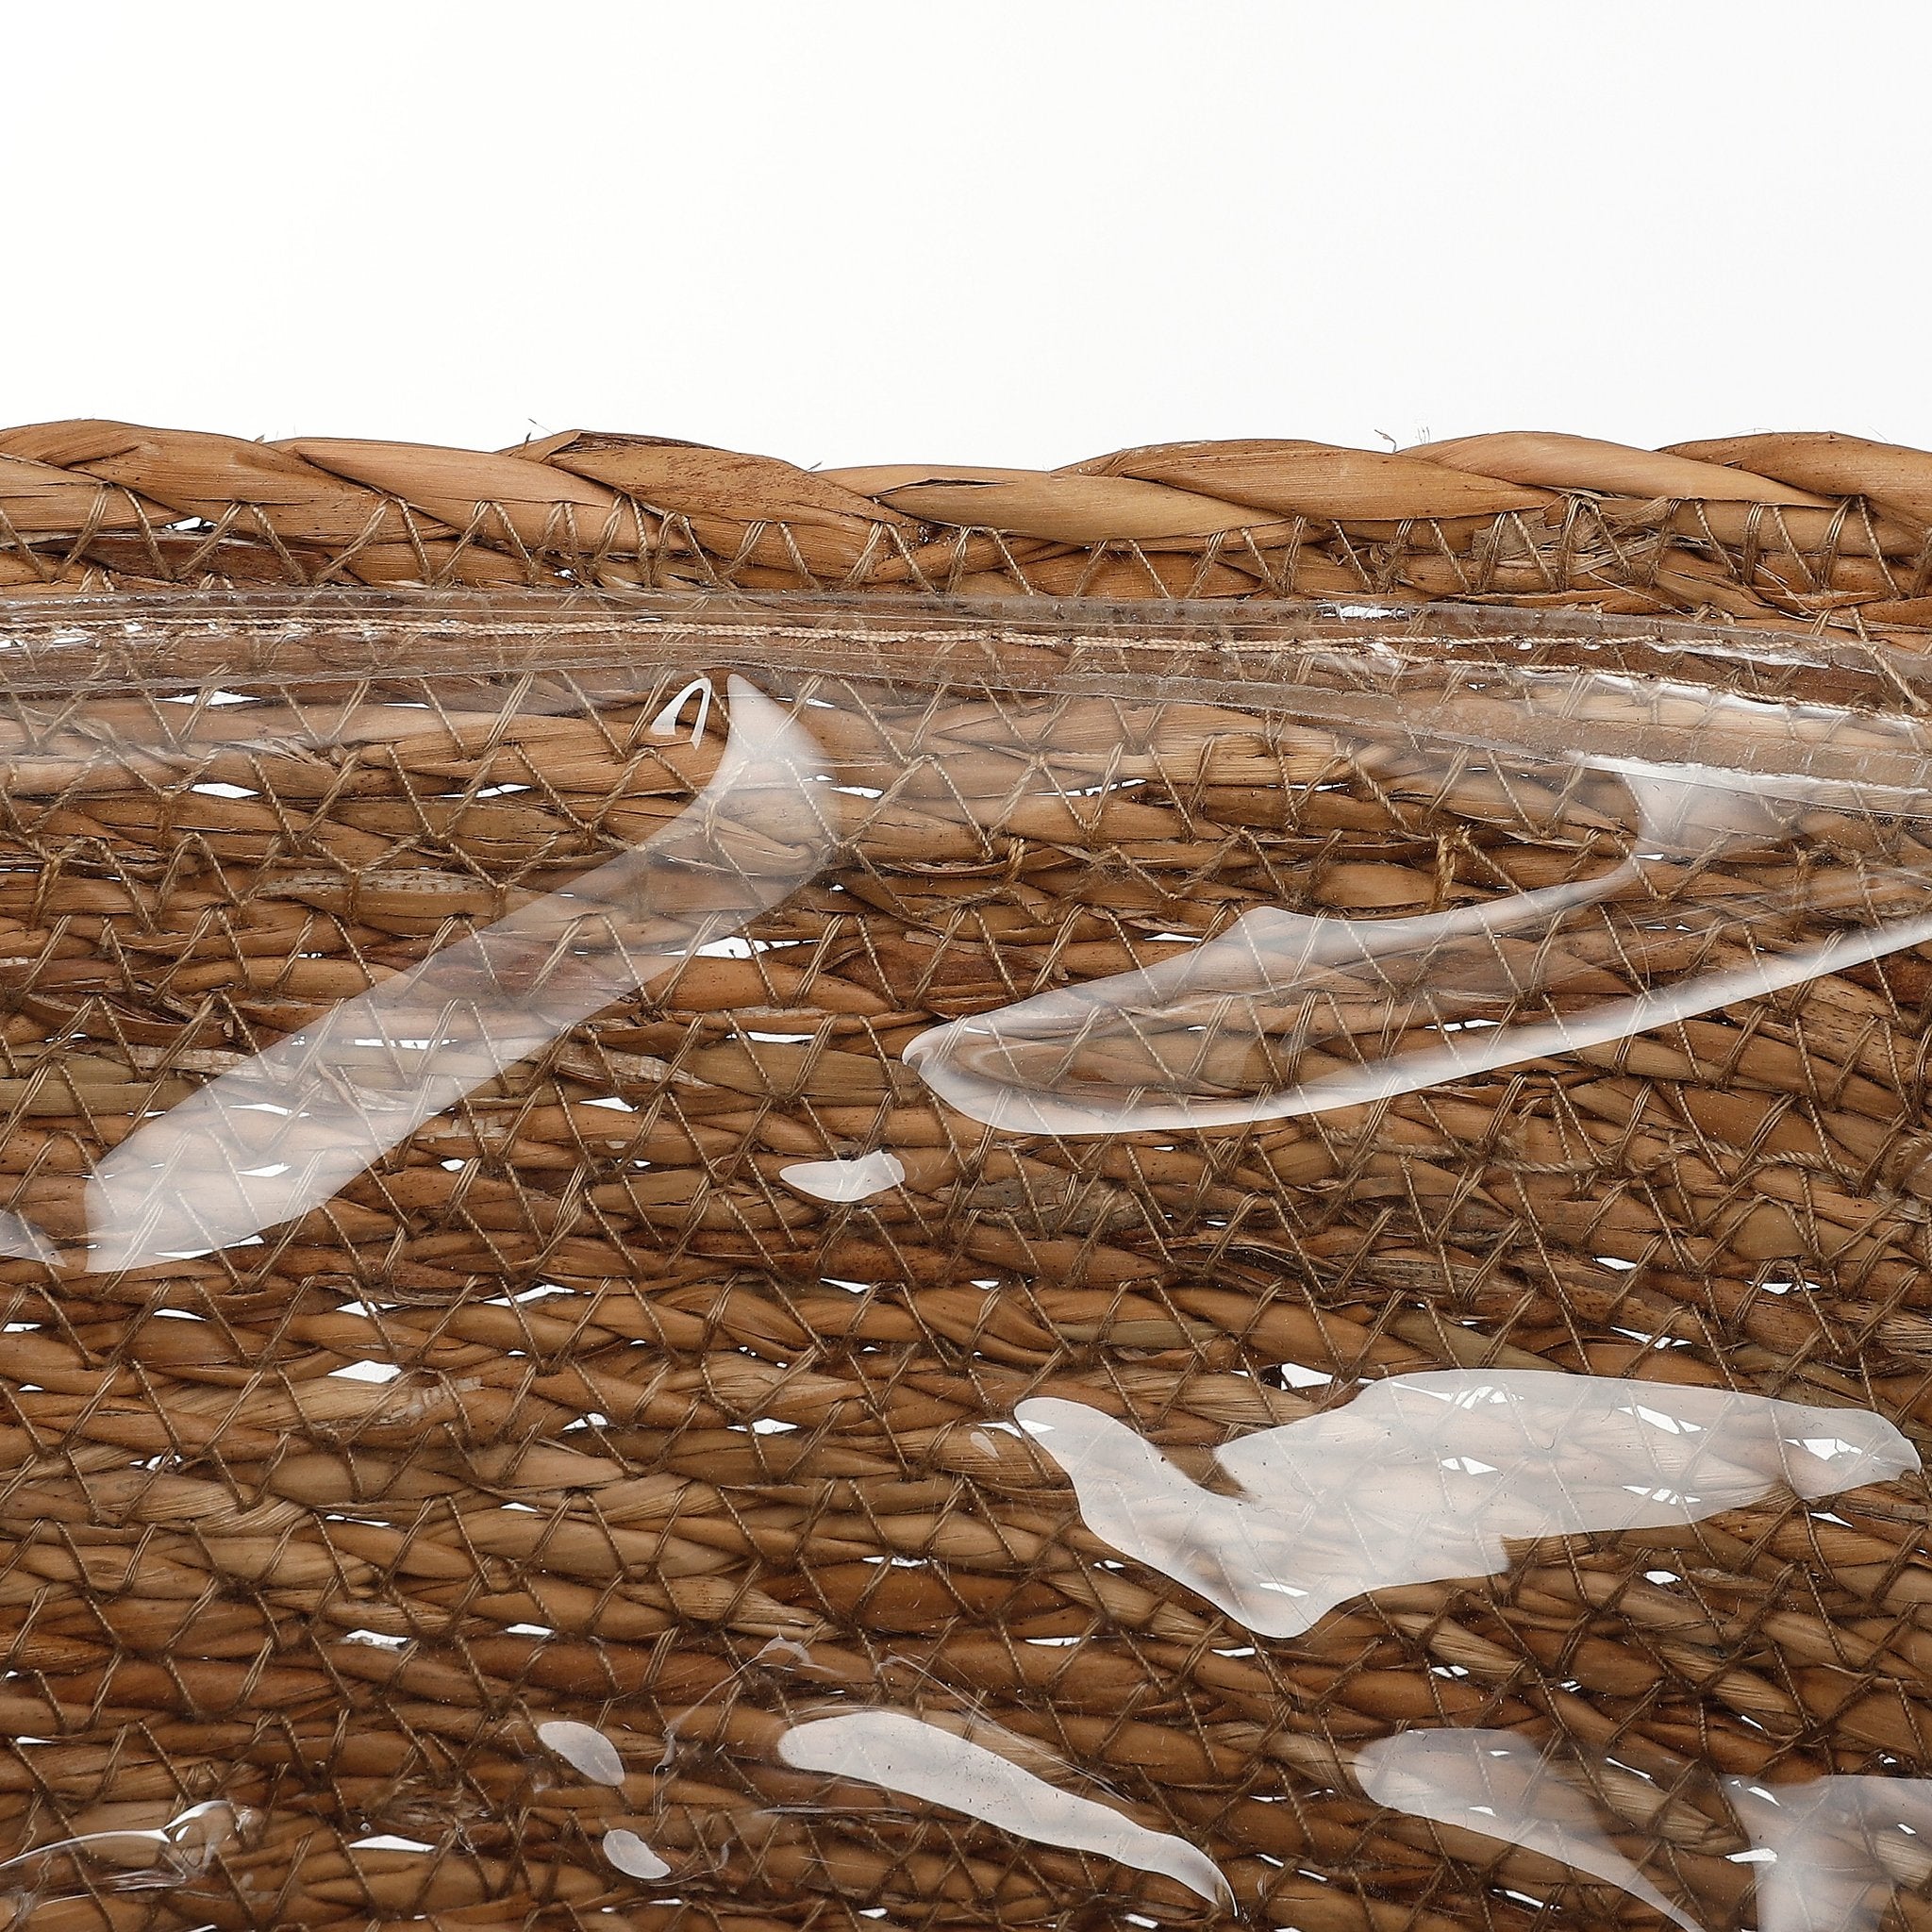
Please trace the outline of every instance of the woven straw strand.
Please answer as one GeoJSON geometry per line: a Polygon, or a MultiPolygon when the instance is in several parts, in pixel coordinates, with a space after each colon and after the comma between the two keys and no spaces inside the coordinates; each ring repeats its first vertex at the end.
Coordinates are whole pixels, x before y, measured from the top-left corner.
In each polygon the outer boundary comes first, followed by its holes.
{"type": "Polygon", "coordinates": [[[1006,596],[1444,598],[1815,624],[1908,638],[1932,624],[1932,454],[1842,435],[1761,435],[1648,451],[1552,433],[1508,432],[1384,454],[1287,440],[1157,445],[1046,472],[906,464],[815,473],[770,458],[641,436],[569,431],[497,453],[319,437],[275,443],[103,422],[70,422],[0,432],[0,590],[11,595],[125,589],[322,585],[905,591],[1006,596]]]}

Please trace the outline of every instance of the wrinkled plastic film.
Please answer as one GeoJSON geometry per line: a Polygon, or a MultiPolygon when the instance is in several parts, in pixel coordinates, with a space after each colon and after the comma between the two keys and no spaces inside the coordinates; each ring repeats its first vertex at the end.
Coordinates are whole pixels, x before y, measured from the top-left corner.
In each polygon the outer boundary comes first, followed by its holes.
{"type": "MultiPolygon", "coordinates": [[[[1924,795],[1902,791],[1874,802],[1850,781],[1717,770],[1692,763],[1642,769],[1619,760],[1600,766],[1628,788],[1624,858],[1591,880],[1545,887],[1415,917],[1318,917],[1263,907],[1184,958],[1035,997],[923,1035],[907,1058],[951,1104],[990,1124],[1019,1132],[1079,1133],[1231,1126],[1358,1104],[1613,1041],[1811,980],[1932,940],[1920,872],[1894,865],[1785,869],[1780,885],[1701,903],[1698,884],[1713,863],[1809,821],[1821,838],[1865,837],[1858,807],[1918,814],[1924,795]],[[1845,922],[1811,945],[1790,946],[1786,936],[1801,915],[1823,912],[1845,922]],[[1850,808],[1834,823],[1834,795],[1850,808]]],[[[1561,688],[1547,694],[1553,708],[1573,696],[1561,688]]]]}
{"type": "Polygon", "coordinates": [[[1214,1457],[1230,1494],[1193,1484],[1131,1430],[1101,1410],[1056,1398],[1022,1403],[1016,1419],[1072,1479],[1086,1524],[1125,1552],[1208,1597],[1251,1630],[1272,1637],[1293,1637],[1348,1600],[1376,1589],[1503,1571],[1511,1541],[1691,1524],[1782,1489],[1815,1497],[1918,1470],[1919,1455],[1897,1429],[1869,1412],[1807,1408],[1715,1389],[1632,1389],[1608,1378],[1520,1371],[1460,1371],[1376,1381],[1347,1405],[1225,1444],[1214,1457]]]}
{"type": "Polygon", "coordinates": [[[90,1184],[94,1266],[122,1269],[180,1250],[225,1246],[317,1206],[425,1122],[621,996],[741,929],[755,913],[781,901],[818,872],[830,849],[813,801],[820,759],[804,725],[739,678],[731,690],[732,731],[711,781],[682,816],[636,848],[437,954],[230,1073],[120,1145],[90,1184]]]}
{"type": "MultiPolygon", "coordinates": [[[[1481,897],[1442,911],[1364,919],[1259,907],[1183,955],[951,1022],[910,1040],[904,1059],[950,1107],[1005,1131],[1069,1134],[1228,1127],[1346,1107],[1614,1041],[1857,965],[1932,939],[1920,874],[1828,848],[1885,812],[1908,842],[1914,793],[1819,774],[1809,743],[1789,773],[1642,763],[1610,755],[1524,774],[1520,748],[1471,770],[1469,748],[1446,738],[1435,753],[1442,768],[1513,804],[1525,792],[1547,808],[1593,774],[1600,780],[1572,813],[1591,839],[1622,840],[1624,855],[1585,879],[1481,897]],[[1789,835],[1807,819],[1828,862],[1774,864],[1774,888],[1699,893],[1711,865],[1789,835]],[[1824,915],[1832,925],[1816,942],[1779,950],[1792,925],[1824,915]]],[[[430,1117],[677,961],[726,940],[819,873],[841,834],[863,856],[874,787],[837,786],[808,724],[734,677],[731,733],[708,790],[641,846],[459,941],[234,1072],[118,1150],[94,1177],[90,1209],[104,1267],[234,1241],[314,1206],[430,1117]]],[[[1656,696],[1573,675],[1530,687],[1510,724],[1533,741],[1581,708],[1601,744],[1647,743],[1656,696]]],[[[1074,810],[1091,759],[1063,763],[1023,709],[1017,724],[1036,798],[1074,810]]],[[[891,1186],[892,1150],[874,1149],[851,1165],[794,1163],[794,1186],[836,1201],[891,1186]]],[[[1680,694],[1674,728],[1690,747],[1738,729],[1735,701],[1707,691],[1701,717],[1680,694]]],[[[1016,801],[973,801],[950,790],[923,807],[940,827],[981,833],[1016,801]]],[[[4,1244],[25,1258],[45,1255],[45,1237],[12,1216],[4,1244]]],[[[1372,742],[1351,752],[1367,768],[1390,758],[1372,742]]],[[[1427,732],[1418,729],[1405,762],[1426,758],[1427,732]]],[[[1337,738],[1326,764],[1352,754],[1337,738]]],[[[1857,772],[1862,750],[1832,768],[1857,772]]]]}
{"type": "Polygon", "coordinates": [[[218,1798],[189,1806],[156,1826],[100,1829],[41,1844],[0,1861],[0,1909],[9,1913],[7,1924],[30,1924],[41,1909],[105,1895],[170,1891],[187,1903],[191,1894],[215,1875],[218,1860],[243,1853],[264,1825],[261,1815],[218,1798]]]}

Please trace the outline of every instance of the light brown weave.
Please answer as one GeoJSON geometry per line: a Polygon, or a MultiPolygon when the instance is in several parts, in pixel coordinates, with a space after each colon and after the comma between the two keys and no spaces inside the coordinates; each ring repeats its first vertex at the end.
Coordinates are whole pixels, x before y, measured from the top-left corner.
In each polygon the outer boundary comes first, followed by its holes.
{"type": "MultiPolygon", "coordinates": [[[[1749,1922],[1751,1868],[1715,1777],[1932,1773],[1932,1567],[1924,1480],[1727,1513],[1667,1551],[1641,1538],[1536,1546],[1494,1580],[1377,1592],[1295,1641],[1265,1643],[1091,1536],[1051,1460],[985,1423],[1042,1393],[1102,1407],[1179,1458],[1335,1399],[1287,1387],[1282,1363],[1359,1378],[1478,1363],[1684,1379],[1879,1411],[1923,1445],[1932,1434],[1932,1152],[1923,1099],[1932,966],[1919,948],[1639,1039],[1378,1106],[1231,1132],[1068,1141],[992,1135],[936,1105],[898,1057],[925,1025],[1164,956],[1256,905],[1396,914],[1575,874],[1589,846],[1467,790],[1334,764],[1240,703],[1053,693],[1056,631],[965,618],[955,642],[896,645],[810,591],[1494,600],[1713,614],[1711,665],[1739,623],[1831,636],[1756,673],[1758,695],[1916,707],[1886,650],[1927,625],[1932,456],[1827,438],[1753,438],[1661,456],[1549,437],[1484,438],[1391,457],[1278,443],[1149,450],[1048,475],[903,470],[827,475],[638,438],[564,437],[499,456],[310,440],[284,447],[87,423],[0,436],[10,783],[0,876],[0,1202],[64,1243],[81,1235],[86,1174],[142,1120],[324,1010],[608,856],[689,804],[707,761],[642,729],[691,672],[759,658],[713,635],[640,646],[616,601],[545,633],[518,601],[454,641],[425,589],[330,603],[328,584],[797,590],[788,680],[864,721],[844,775],[876,792],[839,867],[750,928],[776,952],[703,959],[583,1025],[262,1245],[114,1274],[1,1260],[0,1729],[39,1740],[0,1754],[0,1852],[160,1820],[219,1792],[266,1822],[192,1884],[126,1892],[60,1868],[34,1928],[338,1927],[953,1928],[1212,1921],[1182,1890],[1095,1857],[1026,1845],[934,1805],[868,1806],[774,1759],[777,1728],[843,1698],[995,1724],[1218,1861],[1248,1923],[1336,1932],[1656,1925],[1648,1907],[1541,1857],[1371,1806],[1348,1771],[1364,1741],[1409,1726],[1508,1726],[1599,1767],[1627,1845],[1711,1926],[1749,1922]],[[423,705],[422,725],[267,758],[187,729],[163,697],[225,686],[278,713],[423,705]],[[779,1169],[883,1142],[903,1152],[906,1186],[855,1208],[802,1199],[779,1169]],[[1085,815],[1038,805],[1006,744],[1105,753],[1110,791],[1085,815]],[[622,1792],[573,1778],[533,1735],[557,1717],[602,1726],[625,1745],[622,1792]],[[677,1872],[654,1890],[611,1870],[596,1833],[629,1819],[677,1872]],[[197,587],[308,586],[250,614],[197,587]]],[[[1172,649],[1271,648],[1187,618],[1172,649]]],[[[1534,648],[1554,664],[1579,647],[1557,621],[1534,648]]],[[[1444,650],[1485,635],[1444,618],[1444,650]]]]}

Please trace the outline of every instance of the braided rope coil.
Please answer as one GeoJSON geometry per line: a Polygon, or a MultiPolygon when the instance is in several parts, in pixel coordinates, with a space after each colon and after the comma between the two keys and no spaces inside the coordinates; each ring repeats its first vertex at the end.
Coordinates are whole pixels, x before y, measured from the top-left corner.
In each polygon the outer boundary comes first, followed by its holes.
{"type": "Polygon", "coordinates": [[[319,585],[712,588],[1129,598],[1376,597],[1586,606],[1624,614],[1692,613],[1906,635],[1932,625],[1932,453],[1832,433],[1761,434],[1644,450],[1555,432],[1498,432],[1384,454],[1289,439],[1183,443],[1132,449],[1052,471],[905,464],[809,472],[779,459],[642,436],[571,431],[495,453],[327,437],[260,442],[222,435],[81,420],[0,432],[0,590],[10,595],[98,590],[319,585]]]}

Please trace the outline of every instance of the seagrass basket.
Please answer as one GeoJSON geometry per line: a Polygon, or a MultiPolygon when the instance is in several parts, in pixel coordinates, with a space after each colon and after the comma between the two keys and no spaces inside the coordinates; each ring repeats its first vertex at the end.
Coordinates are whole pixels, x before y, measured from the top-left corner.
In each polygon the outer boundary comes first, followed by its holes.
{"type": "Polygon", "coordinates": [[[832,473],[641,437],[570,434],[499,454],[67,423],[0,434],[0,1924],[55,1928],[850,1928],[1264,1926],[1324,1932],[1932,1925],[1932,1550],[1920,1451],[1932,1420],[1932,1147],[1924,1085],[1932,965],[1932,455],[1825,435],[1749,437],[1655,453],[1548,435],[1485,436],[1391,456],[1277,441],[1141,449],[1053,474],[908,466],[832,473]]]}

